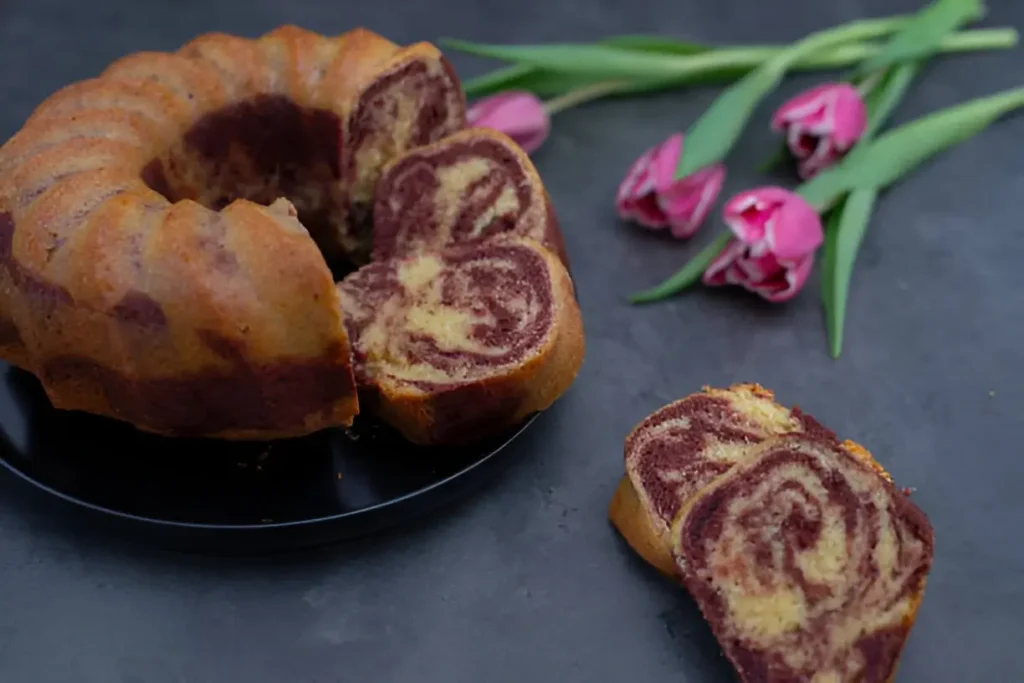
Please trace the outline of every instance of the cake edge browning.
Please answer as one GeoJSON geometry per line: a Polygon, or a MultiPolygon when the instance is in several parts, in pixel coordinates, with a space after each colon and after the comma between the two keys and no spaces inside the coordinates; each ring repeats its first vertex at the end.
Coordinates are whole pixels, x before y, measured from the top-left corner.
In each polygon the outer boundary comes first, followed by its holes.
{"type": "MultiPolygon", "coordinates": [[[[331,38],[287,24],[252,39],[220,33],[201,34],[174,52],[141,51],[115,60],[99,76],[65,86],[42,101],[0,151],[0,228],[10,222],[11,244],[5,251],[0,318],[0,352],[5,360],[39,377],[54,407],[93,413],[133,423],[138,429],[161,434],[236,439],[275,438],[305,435],[328,426],[348,426],[359,409],[341,310],[321,292],[315,319],[326,325],[319,331],[302,331],[296,343],[261,326],[272,313],[234,287],[223,296],[210,291],[223,274],[254,258],[254,248],[239,246],[238,229],[218,211],[194,211],[187,197],[177,202],[156,195],[168,186],[160,151],[185,144],[183,136],[204,117],[255,95],[283,96],[300,108],[330,103],[346,129],[364,94],[394,67],[426,59],[448,83],[445,92],[448,120],[428,131],[434,111],[410,113],[414,133],[425,124],[426,134],[439,136],[465,126],[465,99],[454,70],[437,47],[425,42],[401,47],[367,29],[356,28],[331,38]],[[54,212],[27,204],[47,191],[57,195],[73,183],[77,194],[107,175],[118,178],[91,192],[88,211],[68,210],[69,235],[44,236],[37,218],[54,212]],[[187,242],[181,235],[171,238],[164,222],[180,223],[183,214],[209,225],[189,232],[189,239],[218,241],[208,246],[224,272],[204,274],[189,264],[187,242]],[[333,386],[308,390],[309,413],[301,416],[282,393],[284,385],[312,374],[331,379],[333,386]],[[203,305],[194,329],[188,329],[192,315],[176,316],[184,295],[161,293],[196,286],[203,305]],[[76,155],[100,153],[104,159],[66,165],[46,176],[40,164],[65,148],[76,155]],[[67,250],[128,245],[133,251],[116,262],[102,252],[91,271],[88,258],[67,250]],[[239,407],[236,415],[225,398],[234,382],[247,390],[244,403],[264,400],[256,414],[239,407]],[[86,235],[113,220],[132,221],[135,214],[118,206],[132,200],[148,227],[102,227],[103,236],[86,235]],[[61,322],[61,330],[47,337],[43,313],[34,312],[40,296],[61,322]],[[172,241],[179,264],[152,263],[154,245],[172,241]],[[166,397],[179,396],[193,407],[184,422],[175,422],[166,397]],[[140,341],[160,341],[152,356],[140,353],[140,341]],[[209,406],[212,423],[200,414],[207,399],[219,407],[209,406]],[[258,310],[261,321],[251,326],[246,311],[258,310]],[[134,326],[128,339],[118,326],[134,326]],[[200,276],[173,282],[173,275],[200,276]]],[[[302,250],[285,267],[311,271],[303,286],[329,273],[321,255],[302,250]]],[[[258,214],[268,207],[238,199],[232,204],[258,214]]],[[[287,249],[270,249],[274,272],[287,249]]],[[[301,308],[308,312],[318,305],[304,300],[301,308]]],[[[263,236],[263,246],[276,238],[263,236]]],[[[419,99],[432,95],[426,87],[419,99]]]]}
{"type": "MultiPolygon", "coordinates": [[[[503,235],[516,235],[533,239],[554,253],[568,269],[569,261],[553,202],[531,158],[516,142],[505,133],[487,128],[466,128],[430,144],[410,149],[384,166],[374,199],[373,260],[406,257],[411,253],[398,248],[395,243],[403,232],[394,224],[402,219],[398,216],[390,216],[392,210],[388,205],[396,177],[401,178],[408,165],[425,164],[433,171],[442,166],[454,166],[465,159],[464,154],[477,154],[494,162],[494,157],[483,152],[496,148],[509,159],[517,171],[516,184],[512,186],[518,195],[520,213],[515,219],[515,229],[503,232],[493,232],[463,241],[451,241],[433,248],[438,248],[484,240],[503,235]],[[388,214],[389,222],[381,218],[388,214]]],[[[494,205],[496,198],[487,197],[489,204],[477,211],[473,218],[494,205]]],[[[459,196],[465,199],[469,192],[464,187],[459,196]]],[[[479,208],[471,205],[460,207],[466,210],[479,208]]],[[[404,206],[406,216],[411,212],[404,206]]],[[[445,226],[446,231],[454,226],[445,226]]]]}
{"type": "Polygon", "coordinates": [[[582,317],[575,296],[573,283],[563,265],[548,249],[531,239],[510,240],[528,246],[545,259],[551,279],[554,310],[548,341],[530,358],[505,374],[496,374],[475,382],[448,388],[437,394],[404,388],[392,393],[382,388],[380,412],[413,443],[459,445],[488,438],[514,426],[533,413],[545,410],[564,394],[574,382],[583,361],[585,345],[582,317]],[[449,421],[454,409],[488,396],[514,398],[518,406],[515,410],[501,412],[498,421],[489,420],[466,430],[464,423],[449,421]]]}
{"type": "MultiPolygon", "coordinates": [[[[159,215],[135,258],[154,251],[165,255],[139,280],[133,262],[120,257],[125,235],[117,221],[105,222],[108,212],[94,216],[102,225],[90,226],[73,237],[79,258],[69,264],[68,276],[78,278],[84,286],[72,296],[14,258],[16,227],[6,212],[0,214],[0,276],[6,291],[21,291],[3,318],[5,360],[37,377],[54,408],[93,413],[130,423],[142,431],[164,435],[242,440],[299,436],[333,425],[350,425],[359,410],[348,339],[341,314],[332,303],[337,295],[327,267],[309,268],[310,259],[317,263],[314,246],[303,237],[286,201],[271,207],[254,207],[243,203],[227,208],[230,216],[242,210],[259,233],[232,251],[229,247],[239,231],[204,208],[186,201],[159,215]],[[255,284],[237,274],[248,266],[248,270],[282,276],[283,287],[274,276],[255,284]],[[38,330],[35,314],[44,303],[52,313],[47,329],[38,330]],[[292,258],[276,259],[266,268],[258,267],[267,254],[279,251],[294,254],[292,258]],[[279,313],[298,315],[294,326],[281,329],[279,313]],[[199,258],[193,252],[199,244],[206,244],[199,258]],[[221,261],[222,268],[204,269],[221,261]]],[[[125,207],[110,202],[103,211],[121,212],[125,207]]]]}
{"type": "Polygon", "coordinates": [[[455,247],[455,251],[471,250],[493,244],[529,249],[543,260],[552,288],[552,320],[544,342],[526,358],[513,367],[479,379],[431,390],[404,383],[376,379],[360,387],[361,400],[368,410],[384,420],[411,442],[422,445],[444,445],[459,446],[488,439],[514,427],[531,414],[547,409],[573,385],[583,361],[585,345],[582,317],[575,297],[573,284],[563,265],[548,249],[528,238],[493,238],[480,244],[455,247]],[[463,412],[466,405],[491,407],[498,409],[473,414],[463,412]]]}
{"type": "Polygon", "coordinates": [[[623,539],[637,555],[663,575],[673,579],[679,579],[679,571],[673,555],[669,549],[671,540],[668,534],[660,534],[653,524],[654,516],[644,505],[628,476],[623,475],[617,485],[608,509],[608,518],[623,539]]]}
{"type": "Polygon", "coordinates": [[[701,396],[724,398],[736,392],[745,392],[756,398],[770,402],[784,410],[803,428],[824,429],[798,408],[787,409],[776,402],[775,393],[759,384],[751,382],[738,382],[721,389],[704,386],[700,391],[670,402],[643,418],[627,435],[624,446],[625,473],[618,484],[608,509],[609,520],[626,542],[650,565],[667,577],[677,579],[679,574],[672,548],[671,522],[664,521],[644,492],[638,473],[630,466],[631,454],[645,431],[663,415],[688,401],[701,396]]]}
{"type": "Polygon", "coordinates": [[[741,683],[760,683],[769,679],[761,677],[750,677],[744,666],[749,660],[744,661],[740,653],[749,651],[724,631],[724,617],[711,611],[705,595],[716,595],[706,582],[689,567],[682,539],[687,532],[690,521],[695,515],[695,510],[735,477],[746,473],[751,467],[756,466],[762,456],[769,457],[787,444],[804,440],[817,447],[825,447],[870,472],[898,506],[901,521],[907,519],[922,532],[922,542],[925,552],[923,560],[911,573],[917,582],[909,597],[907,607],[896,626],[881,632],[896,635],[895,646],[889,651],[885,669],[876,676],[861,683],[893,683],[907,642],[921,606],[934,560],[934,530],[926,514],[910,499],[909,494],[896,488],[891,476],[865,447],[851,440],[840,441],[829,437],[828,433],[797,433],[777,436],[757,445],[739,466],[718,477],[687,502],[673,522],[671,533],[673,545],[672,551],[677,570],[676,577],[691,595],[725,655],[736,671],[741,683]]]}
{"type": "MultiPolygon", "coordinates": [[[[347,223],[339,228],[338,240],[358,266],[372,260],[373,243],[371,218],[376,191],[387,165],[414,149],[434,144],[466,128],[467,101],[459,79],[452,64],[437,46],[422,41],[399,49],[377,68],[373,78],[360,84],[342,123],[344,143],[341,157],[342,175],[345,179],[344,198],[347,223]],[[389,96],[396,96],[391,85],[408,80],[415,82],[419,78],[441,86],[430,91],[413,92],[412,97],[418,97],[414,119],[396,121],[387,132],[387,154],[381,154],[371,146],[368,154],[363,156],[365,136],[372,136],[375,131],[372,126],[376,109],[389,96]]],[[[407,114],[412,110],[393,100],[394,109],[407,114]]]]}

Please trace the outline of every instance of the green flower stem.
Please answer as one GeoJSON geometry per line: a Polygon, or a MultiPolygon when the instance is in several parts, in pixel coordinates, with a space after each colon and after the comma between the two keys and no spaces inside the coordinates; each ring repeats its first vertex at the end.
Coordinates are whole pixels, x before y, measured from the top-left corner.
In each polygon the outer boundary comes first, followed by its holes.
{"type": "MultiPolygon", "coordinates": [[[[681,74],[653,78],[643,74],[617,80],[619,87],[609,91],[610,95],[669,89],[693,83],[718,82],[735,80],[782,51],[785,46],[755,46],[716,48],[716,53],[725,53],[720,65],[695,69],[688,65],[681,74]]],[[[510,89],[530,90],[542,96],[608,81],[599,76],[583,75],[520,63],[504,67],[464,82],[463,87],[467,97],[475,98],[510,89]]],[[[960,32],[946,37],[939,45],[939,52],[948,54],[1013,48],[1018,44],[1019,33],[1011,27],[960,32]]],[[[858,42],[839,46],[800,59],[790,67],[792,71],[824,71],[851,66],[881,52],[884,46],[871,42],[858,42]]],[[[653,59],[663,59],[664,55],[648,50],[644,54],[653,59]]],[[[680,42],[680,50],[690,44],[680,42]]],[[[684,56],[682,61],[693,58],[684,56]]],[[[680,52],[668,53],[677,56],[680,52]]]]}
{"type": "Polygon", "coordinates": [[[881,83],[887,72],[886,68],[880,70],[868,75],[858,83],[851,83],[855,88],[861,99],[865,98],[881,83]]]}
{"type": "MultiPolygon", "coordinates": [[[[634,84],[621,80],[600,81],[572,89],[548,100],[544,104],[548,114],[552,116],[567,109],[612,95],[621,94],[630,90],[634,84]]],[[[869,76],[861,86],[862,91],[873,89],[880,77],[873,77],[869,76]]],[[[764,166],[764,171],[785,158],[784,148],[764,166]]],[[[1016,31],[1004,31],[1000,30],[992,33],[1005,33],[1010,35],[1001,38],[1011,37],[1016,38],[1016,31]]],[[[842,46],[837,51],[849,52],[849,48],[860,46],[842,46]]],[[[977,40],[970,41],[964,40],[962,44],[978,44],[977,40]]],[[[960,45],[951,40],[951,47],[959,49],[960,45]]],[[[509,69],[521,69],[521,66],[514,66],[509,69]]],[[[965,38],[971,37],[964,34],[965,38]]]]}
{"type": "Polygon", "coordinates": [[[856,189],[869,187],[881,190],[896,182],[912,170],[935,155],[978,134],[1001,117],[1024,106],[1024,87],[1018,87],[956,105],[922,117],[889,131],[866,145],[859,145],[837,165],[821,173],[802,185],[797,191],[820,212],[830,209],[842,196],[856,189]]]}
{"type": "Polygon", "coordinates": [[[883,51],[863,61],[858,67],[858,75],[862,76],[876,72],[894,65],[923,58],[933,53],[941,40],[965,24],[981,19],[985,13],[984,0],[935,0],[915,14],[913,19],[907,22],[904,27],[891,37],[883,51]]]}
{"type": "MultiPolygon", "coordinates": [[[[609,45],[589,44],[509,45],[482,45],[460,40],[442,39],[441,45],[471,54],[556,70],[590,75],[604,79],[623,78],[651,78],[661,76],[682,76],[716,68],[742,65],[759,56],[757,49],[741,48],[714,50],[688,55],[676,55],[646,50],[632,50],[609,45]]],[[[811,45],[802,55],[814,54],[814,48],[823,49],[846,42],[857,42],[882,37],[899,30],[908,20],[904,18],[858,20],[810,35],[797,45],[811,45]]],[[[792,46],[777,52],[776,58],[791,52],[792,46]]]]}
{"type": "Polygon", "coordinates": [[[623,84],[618,81],[605,81],[581,87],[549,100],[544,103],[545,108],[549,116],[553,115],[570,108],[608,95],[617,91],[623,84]]]}
{"type": "Polygon", "coordinates": [[[877,188],[861,188],[850,193],[828,218],[821,284],[830,354],[835,359],[841,354],[849,287],[856,256],[867,230],[878,193],[877,188]]]}
{"type": "MultiPolygon", "coordinates": [[[[869,181],[855,187],[846,195],[837,199],[837,204],[827,217],[821,276],[821,292],[830,354],[835,359],[841,355],[848,295],[854,266],[860,247],[869,225],[874,204],[885,183],[869,181]]],[[[956,128],[963,126],[969,131],[979,132],[1000,115],[1024,104],[1024,88],[992,96],[931,115],[940,117],[945,114],[949,133],[927,143],[933,154],[963,138],[957,137],[956,128]]],[[[883,84],[868,98],[869,122],[863,137],[851,154],[861,154],[860,149],[866,149],[906,90],[921,66],[920,62],[911,62],[893,68],[883,84]]],[[[906,154],[903,174],[928,157],[926,150],[915,154],[906,154]]],[[[899,151],[900,139],[914,140],[897,136],[889,140],[899,151]]]]}
{"type": "Polygon", "coordinates": [[[629,300],[632,304],[639,304],[657,301],[673,294],[699,281],[704,272],[727,245],[732,236],[730,232],[723,232],[704,248],[680,270],[671,277],[655,287],[632,295],[629,300]]]}
{"type": "MultiPolygon", "coordinates": [[[[854,262],[867,229],[878,193],[877,189],[869,188],[854,191],[838,202],[825,219],[825,241],[822,253],[820,282],[822,303],[830,352],[833,358],[838,358],[841,352],[847,300],[854,262]]],[[[887,69],[865,100],[868,116],[867,126],[857,145],[867,145],[875,137],[905,93],[921,66],[921,62],[911,62],[887,69]]]]}
{"type": "MultiPolygon", "coordinates": [[[[850,232],[843,245],[829,244],[826,235],[824,276],[829,280],[822,294],[834,300],[838,293],[832,278],[843,276],[852,268],[852,250],[843,257],[848,262],[837,265],[841,248],[855,250],[863,236],[868,215],[877,194],[935,155],[978,134],[1001,117],[1024,106],[1024,86],[973,100],[927,115],[896,128],[866,144],[856,146],[841,162],[798,187],[796,191],[822,214],[834,207],[850,193],[859,193],[853,218],[847,219],[852,227],[843,232],[850,232]],[[836,275],[837,267],[844,269],[836,275]]],[[[633,303],[647,303],[676,294],[697,281],[717,254],[710,251],[715,247],[723,248],[732,234],[726,231],[674,275],[656,287],[630,297],[633,303]]],[[[899,66],[879,96],[880,101],[869,125],[869,131],[878,126],[899,99],[912,78],[917,64],[899,66]]],[[[842,228],[843,214],[829,222],[830,228],[842,228]]],[[[833,350],[839,348],[833,340],[833,350]]]]}
{"type": "MultiPolygon", "coordinates": [[[[753,112],[764,96],[775,90],[793,63],[801,59],[843,43],[875,38],[892,32],[893,20],[865,20],[853,22],[811,34],[782,51],[756,68],[722,93],[691,126],[685,134],[685,151],[681,156],[674,177],[683,178],[699,170],[724,160],[741,134],[753,112]]],[[[940,4],[951,0],[938,0],[940,4]]]]}

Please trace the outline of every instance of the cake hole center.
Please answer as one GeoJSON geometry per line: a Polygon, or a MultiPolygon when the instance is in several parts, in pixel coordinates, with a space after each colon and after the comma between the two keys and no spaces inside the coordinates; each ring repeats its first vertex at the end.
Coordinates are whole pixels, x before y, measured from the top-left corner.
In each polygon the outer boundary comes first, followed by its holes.
{"type": "Polygon", "coordinates": [[[299,106],[288,97],[277,95],[259,95],[232,104],[203,116],[188,129],[181,139],[163,154],[151,160],[142,170],[142,179],[150,188],[174,202],[189,198],[214,210],[222,209],[236,199],[244,199],[266,205],[284,196],[297,208],[299,218],[330,262],[341,256],[336,252],[337,234],[345,217],[341,175],[341,123],[337,115],[330,111],[299,106]]]}

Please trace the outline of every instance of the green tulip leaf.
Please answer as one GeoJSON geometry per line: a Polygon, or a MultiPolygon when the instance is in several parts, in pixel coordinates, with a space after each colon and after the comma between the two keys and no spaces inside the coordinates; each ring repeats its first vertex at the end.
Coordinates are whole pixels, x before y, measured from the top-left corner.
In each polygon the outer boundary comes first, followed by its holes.
{"type": "Polygon", "coordinates": [[[870,142],[858,145],[842,162],[818,175],[800,187],[799,193],[820,211],[834,204],[841,196],[855,189],[868,188],[884,189],[935,155],[978,134],[1001,117],[1024,105],[1024,87],[1019,87],[976,99],[926,115],[889,131],[870,142]]]}
{"type": "MultiPolygon", "coordinates": [[[[671,76],[642,74],[620,79],[622,86],[615,94],[631,94],[664,90],[690,85],[728,83],[740,78],[785,48],[771,45],[716,48],[704,45],[702,50],[697,50],[698,44],[643,36],[616,36],[601,43],[620,49],[631,49],[650,58],[662,51],[671,56],[701,56],[701,61],[695,64],[684,62],[685,68],[671,76]],[[715,58],[707,60],[713,52],[715,58]]],[[[540,97],[550,97],[607,80],[608,76],[590,69],[584,73],[522,63],[514,63],[478,77],[465,80],[462,84],[467,97],[476,98],[507,90],[528,90],[540,97]]],[[[790,70],[815,71],[835,69],[855,64],[879,52],[884,47],[870,42],[858,42],[839,46],[799,59],[790,70]]],[[[966,31],[949,36],[940,43],[940,51],[952,53],[1009,48],[1017,45],[1018,35],[1013,28],[966,31]]]]}
{"type": "Polygon", "coordinates": [[[865,106],[868,116],[867,126],[861,138],[861,142],[870,141],[880,131],[903,98],[910,85],[922,66],[922,62],[910,62],[889,69],[882,83],[872,89],[865,99],[865,106]]]}
{"type": "Polygon", "coordinates": [[[934,52],[941,41],[963,24],[982,18],[985,12],[982,0],[937,0],[924,8],[889,40],[884,49],[864,61],[858,68],[858,73],[862,75],[876,72],[896,64],[925,57],[934,52]]]}
{"type": "Polygon", "coordinates": [[[681,55],[689,55],[730,48],[723,46],[716,46],[653,35],[637,34],[627,34],[608,38],[600,42],[617,48],[647,52],[681,55]]]}
{"type": "Polygon", "coordinates": [[[822,247],[822,254],[820,264],[820,289],[822,304],[825,310],[826,326],[828,326],[833,287],[832,288],[835,259],[836,236],[846,198],[842,198],[837,204],[824,218],[824,243],[822,247]]]}
{"type": "Polygon", "coordinates": [[[724,91],[689,128],[685,135],[684,150],[675,173],[675,178],[682,178],[710,165],[723,161],[735,144],[757,106],[765,96],[775,90],[791,66],[801,59],[841,44],[873,39],[891,32],[894,28],[893,20],[863,20],[813,33],[776,54],[724,91]]]}
{"type": "MultiPolygon", "coordinates": [[[[479,97],[505,90],[528,90],[541,98],[563,93],[568,90],[592,85],[602,79],[591,77],[581,77],[523,64],[514,64],[464,82],[463,87],[467,97],[479,97]]],[[[711,51],[716,48],[708,45],[662,37],[638,34],[609,37],[600,43],[623,49],[679,55],[688,55],[711,51]]],[[[645,88],[645,81],[632,84],[637,88],[645,88]]],[[[666,87],[671,87],[672,82],[664,82],[666,87]]]]}
{"type": "Polygon", "coordinates": [[[699,57],[714,56],[716,52],[694,55],[675,55],[633,50],[598,44],[559,44],[537,45],[483,45],[445,38],[441,43],[445,47],[459,50],[476,56],[492,58],[529,66],[608,79],[617,78],[647,78],[678,75],[694,70],[693,60],[697,59],[696,64],[703,64],[699,57]]]}
{"type": "Polygon", "coordinates": [[[878,192],[874,187],[852,191],[840,207],[832,212],[836,218],[833,225],[831,219],[825,247],[825,266],[823,270],[823,292],[825,296],[826,323],[831,355],[836,359],[841,354],[848,294],[854,263],[871,218],[871,214],[878,192]]]}

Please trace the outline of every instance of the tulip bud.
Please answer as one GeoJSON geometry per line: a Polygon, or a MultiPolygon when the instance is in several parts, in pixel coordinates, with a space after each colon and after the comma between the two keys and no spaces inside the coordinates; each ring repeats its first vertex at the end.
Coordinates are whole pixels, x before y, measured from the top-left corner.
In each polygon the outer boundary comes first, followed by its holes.
{"type": "Polygon", "coordinates": [[[812,269],[815,251],[825,241],[820,218],[812,206],[799,195],[778,187],[762,187],[740,193],[729,200],[724,209],[724,220],[735,236],[703,273],[703,283],[710,286],[738,285],[772,302],[786,301],[796,295],[806,281],[812,269]]]}
{"type": "Polygon", "coordinates": [[[786,102],[777,110],[772,119],[772,129],[785,133],[787,146],[790,152],[798,162],[798,169],[802,178],[809,178],[838,161],[862,137],[867,125],[866,107],[857,89],[847,83],[823,84],[804,92],[786,102]]]}
{"type": "Polygon", "coordinates": [[[725,180],[726,170],[722,163],[708,166],[678,180],[673,179],[683,147],[683,134],[674,134],[662,143],[647,150],[631,167],[617,192],[617,210],[621,218],[634,221],[648,228],[657,229],[668,227],[674,237],[682,239],[694,235],[712,208],[725,180]]]}
{"type": "Polygon", "coordinates": [[[543,102],[531,93],[526,91],[508,91],[478,100],[467,109],[467,121],[470,126],[494,129],[507,135],[522,147],[527,153],[531,153],[540,147],[550,132],[550,118],[543,102]]]}

